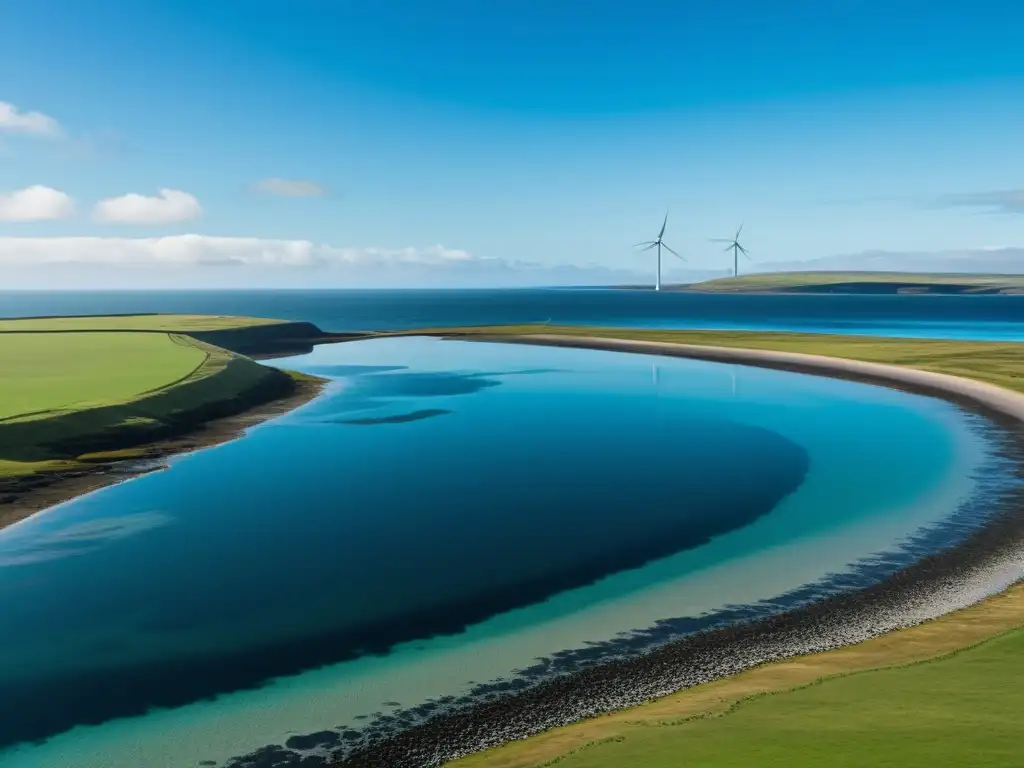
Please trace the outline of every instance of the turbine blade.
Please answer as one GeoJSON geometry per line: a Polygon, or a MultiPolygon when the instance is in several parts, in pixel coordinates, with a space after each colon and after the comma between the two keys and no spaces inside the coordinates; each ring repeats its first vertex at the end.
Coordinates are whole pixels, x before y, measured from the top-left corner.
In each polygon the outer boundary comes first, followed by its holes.
{"type": "Polygon", "coordinates": [[[726,252],[733,250],[734,246],[735,245],[731,244],[727,246],[723,249],[726,252]]]}
{"type": "Polygon", "coordinates": [[[662,227],[659,233],[658,239],[660,240],[664,234],[667,225],[667,221],[668,211],[666,212],[662,227]]]}
{"type": "Polygon", "coordinates": [[[677,252],[675,251],[666,244],[662,243],[662,247],[663,247],[671,253],[679,258],[684,261],[687,261],[687,259],[677,252]]]}
{"type": "Polygon", "coordinates": [[[644,241],[636,244],[635,243],[633,247],[638,247],[642,246],[656,243],[656,241],[651,240],[653,241],[644,241]]]}
{"type": "Polygon", "coordinates": [[[737,248],[742,252],[747,255],[747,250],[743,246],[738,243],[736,243],[737,248]]]}
{"type": "Polygon", "coordinates": [[[650,250],[654,248],[659,244],[655,241],[645,247],[640,249],[642,251],[650,250]]]}
{"type": "Polygon", "coordinates": [[[743,229],[744,224],[742,222],[738,230],[734,239],[738,241],[739,236],[741,233],[743,229]]]}

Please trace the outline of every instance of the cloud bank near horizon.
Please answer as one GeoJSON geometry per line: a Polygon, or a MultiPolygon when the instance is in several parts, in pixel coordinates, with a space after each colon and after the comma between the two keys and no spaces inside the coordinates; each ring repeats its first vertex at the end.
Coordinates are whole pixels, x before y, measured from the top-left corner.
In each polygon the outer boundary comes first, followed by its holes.
{"type": "MultiPolygon", "coordinates": [[[[189,287],[414,287],[418,286],[445,287],[557,285],[607,285],[651,282],[653,276],[643,271],[595,266],[545,265],[529,261],[477,256],[465,250],[438,245],[400,248],[338,246],[304,240],[227,237],[189,234],[146,238],[90,237],[0,237],[0,274],[11,273],[20,287],[42,287],[80,284],[83,277],[94,287],[184,286],[189,287]]],[[[666,273],[679,281],[692,280],[691,273],[666,273]]],[[[720,271],[693,272],[700,279],[720,275],[720,271]]]]}
{"type": "MultiPolygon", "coordinates": [[[[5,287],[39,288],[52,287],[199,287],[233,288],[258,287],[523,287],[527,286],[651,284],[654,270],[636,263],[619,268],[596,265],[548,265],[526,260],[477,256],[469,251],[440,245],[400,248],[339,246],[307,240],[228,237],[186,234],[160,237],[0,237],[0,276],[5,287]]],[[[744,272],[866,270],[922,272],[971,272],[1020,273],[1024,264],[1024,248],[1007,247],[933,252],[874,251],[808,260],[753,263],[744,272]]],[[[664,272],[665,282],[688,283],[726,275],[726,270],[673,268],[664,272]]]]}

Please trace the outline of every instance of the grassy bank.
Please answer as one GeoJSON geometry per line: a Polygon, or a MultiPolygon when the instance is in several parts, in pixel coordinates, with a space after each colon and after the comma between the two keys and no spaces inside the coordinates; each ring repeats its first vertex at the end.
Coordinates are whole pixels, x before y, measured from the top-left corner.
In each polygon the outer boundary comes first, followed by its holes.
{"type": "Polygon", "coordinates": [[[60,411],[120,403],[201,372],[210,364],[210,354],[206,350],[165,333],[143,334],[97,333],[69,334],[62,333],[21,335],[0,333],[0,357],[6,373],[0,381],[0,423],[16,420],[49,417],[60,411]]]}
{"type": "Polygon", "coordinates": [[[104,451],[121,451],[176,434],[200,423],[285,394],[292,390],[292,380],[287,374],[182,335],[161,333],[55,333],[0,336],[0,356],[5,374],[0,381],[0,481],[7,480],[8,493],[14,481],[43,472],[71,470],[84,461],[96,461],[104,451]]]}
{"type": "MultiPolygon", "coordinates": [[[[314,395],[319,381],[259,364],[251,359],[195,338],[208,333],[231,333],[294,328],[297,324],[258,320],[191,316],[137,316],[133,317],[53,318],[0,322],[0,496],[0,527],[45,506],[102,484],[110,462],[133,458],[153,457],[226,439],[257,417],[266,417],[280,411],[274,404],[296,405],[314,395]],[[200,439],[183,439],[202,431],[200,439]]],[[[273,344],[292,337],[262,337],[263,342],[273,344]]]]}
{"type": "Polygon", "coordinates": [[[217,315],[138,314],[134,315],[118,315],[39,317],[12,319],[0,319],[0,335],[32,335],[58,332],[70,334],[91,333],[130,333],[134,334],[165,333],[187,334],[191,337],[228,350],[259,358],[299,354],[310,352],[315,344],[349,339],[362,334],[326,333],[311,323],[260,318],[217,315]]]}
{"type": "Polygon", "coordinates": [[[827,293],[920,293],[969,294],[1024,293],[1024,276],[1006,275],[933,274],[924,273],[808,271],[755,274],[715,279],[687,286],[685,290],[722,293],[776,292],[827,293]]]}
{"type": "Polygon", "coordinates": [[[911,629],[900,631],[843,649],[766,665],[726,679],[689,689],[642,706],[554,730],[448,764],[453,768],[603,768],[700,766],[704,768],[752,768],[756,766],[890,766],[904,768],[930,768],[936,765],[1019,766],[1019,710],[1024,701],[1024,629],[1024,588],[1016,587],[983,603],[911,629]]]}
{"type": "Polygon", "coordinates": [[[281,325],[288,325],[286,321],[272,319],[217,315],[159,314],[137,314],[131,315],[64,316],[0,319],[0,333],[23,332],[50,332],[129,331],[186,333],[281,325]]]}
{"type": "MultiPolygon", "coordinates": [[[[623,768],[630,766],[665,768],[688,764],[718,768],[745,766],[891,765],[911,768],[938,765],[1019,766],[1019,708],[1024,702],[1024,587],[1018,586],[981,603],[930,622],[846,648],[761,666],[730,678],[695,687],[638,707],[570,725],[450,763],[453,768],[623,768]]],[[[899,365],[972,378],[1024,393],[1024,344],[893,339],[831,335],[719,331],[654,331],[594,328],[521,326],[463,329],[445,335],[491,338],[543,333],[669,342],[804,353],[899,365]]]]}

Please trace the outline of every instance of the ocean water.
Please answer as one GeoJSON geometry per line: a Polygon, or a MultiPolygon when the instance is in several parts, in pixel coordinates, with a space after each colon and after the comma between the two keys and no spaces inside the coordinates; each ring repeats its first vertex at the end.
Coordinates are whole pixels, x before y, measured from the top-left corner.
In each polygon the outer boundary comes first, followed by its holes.
{"type": "Polygon", "coordinates": [[[721,364],[593,351],[406,338],[323,346],[280,364],[333,378],[323,397],[232,442],[175,459],[168,468],[74,500],[0,532],[0,767],[161,768],[231,763],[231,759],[305,733],[358,728],[382,713],[464,694],[542,663],[553,672],[593,657],[596,649],[629,654],[670,635],[647,631],[671,619],[701,620],[738,605],[783,610],[781,597],[809,585],[824,585],[885,553],[890,570],[921,551],[910,547],[923,531],[940,532],[994,464],[978,421],[941,401],[851,382],[721,364]]]}
{"type": "Polygon", "coordinates": [[[723,295],[605,289],[549,289],[461,290],[180,291],[0,292],[0,317],[39,315],[164,312],[248,315],[314,322],[324,330],[339,331],[544,322],[650,328],[758,329],[964,339],[1024,340],[1024,296],[830,295],[723,295]]]}

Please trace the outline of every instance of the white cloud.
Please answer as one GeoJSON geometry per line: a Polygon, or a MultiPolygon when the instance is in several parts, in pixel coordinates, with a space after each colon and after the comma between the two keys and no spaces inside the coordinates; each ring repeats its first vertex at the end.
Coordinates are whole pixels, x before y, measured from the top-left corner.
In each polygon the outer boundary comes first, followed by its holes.
{"type": "Polygon", "coordinates": [[[62,136],[63,132],[59,124],[54,118],[37,111],[22,112],[13,104],[6,102],[0,101],[0,131],[45,137],[56,138],[62,136]]]}
{"type": "Polygon", "coordinates": [[[75,207],[72,198],[64,192],[41,185],[35,185],[6,194],[0,194],[0,221],[19,222],[54,220],[67,218],[73,215],[75,207]]]}
{"type": "MultiPolygon", "coordinates": [[[[14,279],[5,278],[7,285],[21,287],[55,286],[159,287],[326,287],[465,287],[650,283],[651,273],[592,266],[555,265],[477,256],[464,250],[440,245],[402,248],[337,246],[304,240],[221,237],[191,234],[149,238],[88,237],[0,237],[0,271],[8,271],[14,279]]],[[[679,281],[693,281],[720,275],[717,271],[703,271],[676,275],[679,281]]]]}
{"type": "Polygon", "coordinates": [[[465,251],[437,245],[425,248],[375,248],[337,247],[304,240],[282,240],[241,237],[221,237],[188,234],[153,238],[73,237],[0,237],[0,266],[50,264],[89,264],[195,266],[216,266],[324,267],[375,264],[416,264],[438,266],[449,264],[487,261],[474,257],[465,251]]]}
{"type": "Polygon", "coordinates": [[[256,182],[253,186],[255,190],[267,194],[290,197],[310,197],[321,196],[326,193],[326,188],[319,183],[307,180],[293,180],[277,178],[268,178],[256,182]]]}
{"type": "Polygon", "coordinates": [[[183,191],[163,188],[159,190],[159,195],[150,197],[134,193],[99,201],[93,208],[93,216],[101,221],[113,223],[138,224],[161,224],[181,222],[198,218],[202,213],[202,209],[198,201],[194,196],[183,191]]]}

